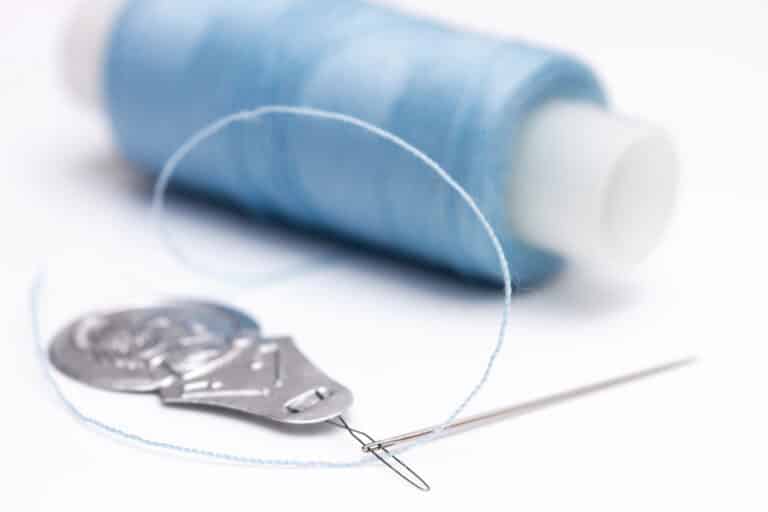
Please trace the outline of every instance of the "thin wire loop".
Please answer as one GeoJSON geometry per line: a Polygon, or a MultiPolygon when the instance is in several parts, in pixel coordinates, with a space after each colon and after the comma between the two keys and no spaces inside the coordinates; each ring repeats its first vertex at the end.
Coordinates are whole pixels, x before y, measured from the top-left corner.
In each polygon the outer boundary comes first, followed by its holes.
{"type": "MultiPolygon", "coordinates": [[[[379,461],[412,486],[421,491],[427,492],[431,490],[431,486],[416,472],[396,455],[391,452],[386,448],[376,448],[367,452],[376,457],[379,461]],[[397,464],[392,464],[389,459],[393,460],[397,464]],[[387,455],[385,456],[378,452],[383,452],[387,455]],[[396,465],[402,468],[400,470],[396,465]]],[[[331,419],[325,422],[337,427],[344,429],[363,447],[367,444],[375,442],[375,439],[370,435],[355,428],[351,428],[342,415],[338,415],[338,420],[340,424],[331,419]]]]}

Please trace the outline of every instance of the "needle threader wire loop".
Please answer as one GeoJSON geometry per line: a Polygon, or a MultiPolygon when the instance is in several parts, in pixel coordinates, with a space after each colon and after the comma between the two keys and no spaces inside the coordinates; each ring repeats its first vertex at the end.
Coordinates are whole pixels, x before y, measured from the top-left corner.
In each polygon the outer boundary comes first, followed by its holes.
{"type": "MultiPolygon", "coordinates": [[[[375,456],[378,460],[403,479],[417,489],[423,491],[430,491],[431,487],[422,477],[406,464],[398,457],[385,448],[366,450],[375,456]],[[387,455],[381,455],[382,450],[387,455]]],[[[351,428],[344,418],[340,415],[336,419],[338,422],[333,419],[327,420],[328,423],[339,428],[345,429],[362,447],[375,442],[374,438],[368,434],[357,429],[351,428]]]]}

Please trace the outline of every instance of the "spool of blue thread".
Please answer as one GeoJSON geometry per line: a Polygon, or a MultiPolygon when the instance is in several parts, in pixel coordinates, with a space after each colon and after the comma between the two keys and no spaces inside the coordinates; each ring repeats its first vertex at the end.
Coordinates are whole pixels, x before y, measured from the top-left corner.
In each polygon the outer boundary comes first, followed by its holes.
{"type": "MultiPolygon", "coordinates": [[[[677,169],[674,147],[663,131],[644,122],[620,117],[606,110],[603,91],[591,70],[573,57],[557,52],[461,31],[356,0],[228,0],[113,0],[94,6],[90,3],[79,13],[68,44],[69,80],[79,95],[107,109],[116,141],[125,157],[150,173],[157,173],[174,150],[199,129],[226,114],[270,104],[305,106],[352,115],[398,135],[443,166],[475,199],[499,235],[517,284],[528,287],[559,271],[565,258],[624,267],[642,260],[657,243],[669,219],[676,197],[677,169]]],[[[473,215],[450,189],[402,149],[349,126],[313,119],[277,115],[232,127],[194,151],[180,166],[175,180],[257,212],[267,212],[300,225],[412,257],[470,277],[498,281],[500,277],[494,250],[473,215]]]]}

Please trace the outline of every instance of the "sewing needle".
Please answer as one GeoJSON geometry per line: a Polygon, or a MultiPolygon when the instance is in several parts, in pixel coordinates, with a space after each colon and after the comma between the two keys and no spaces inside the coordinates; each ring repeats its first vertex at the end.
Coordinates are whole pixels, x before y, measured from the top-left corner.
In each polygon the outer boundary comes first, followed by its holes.
{"type": "MultiPolygon", "coordinates": [[[[439,435],[446,435],[453,434],[499,420],[518,416],[553,405],[616,387],[648,377],[673,370],[689,365],[696,361],[696,357],[688,357],[647,368],[612,378],[516,404],[459,419],[447,425],[439,435]]],[[[368,443],[362,446],[362,450],[366,452],[388,448],[405,443],[409,443],[435,432],[441,425],[437,425],[388,438],[368,443]]]]}

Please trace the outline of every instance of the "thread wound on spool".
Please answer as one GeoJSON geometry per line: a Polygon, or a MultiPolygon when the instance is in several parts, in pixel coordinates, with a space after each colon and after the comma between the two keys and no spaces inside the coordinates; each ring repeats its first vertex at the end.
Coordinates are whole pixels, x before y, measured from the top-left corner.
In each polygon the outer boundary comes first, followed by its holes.
{"type": "MultiPolygon", "coordinates": [[[[345,0],[322,2],[275,0],[260,2],[197,0],[185,2],[182,10],[172,0],[132,0],[121,12],[112,35],[105,73],[108,108],[117,140],[126,157],[153,173],[182,141],[207,123],[233,112],[269,104],[308,106],[355,116],[402,137],[443,166],[478,202],[499,234],[519,285],[529,285],[552,274],[561,266],[558,256],[523,243],[507,224],[505,184],[509,169],[509,150],[527,113],[551,98],[567,98],[599,103],[603,95],[591,71],[569,56],[512,42],[452,30],[378,6],[345,0]]],[[[275,119],[233,127],[196,150],[178,171],[179,182],[257,211],[272,213],[293,222],[395,251],[473,277],[500,281],[492,248],[472,217],[448,190],[417,161],[361,132],[314,119],[275,119]]]]}

